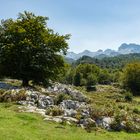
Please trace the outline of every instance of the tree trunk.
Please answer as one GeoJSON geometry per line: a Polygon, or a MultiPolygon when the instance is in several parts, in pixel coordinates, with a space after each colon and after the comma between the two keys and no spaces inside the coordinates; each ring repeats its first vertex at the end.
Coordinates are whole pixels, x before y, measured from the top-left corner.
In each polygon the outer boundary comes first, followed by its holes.
{"type": "Polygon", "coordinates": [[[22,82],[22,86],[26,87],[29,86],[29,80],[25,79],[23,79],[22,82]]]}

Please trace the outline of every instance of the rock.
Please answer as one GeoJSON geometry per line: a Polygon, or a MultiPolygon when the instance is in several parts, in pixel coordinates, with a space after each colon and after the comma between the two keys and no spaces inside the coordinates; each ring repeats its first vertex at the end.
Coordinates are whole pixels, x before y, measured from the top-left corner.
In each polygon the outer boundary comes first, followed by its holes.
{"type": "Polygon", "coordinates": [[[34,93],[34,92],[30,94],[30,98],[33,99],[35,100],[33,101],[38,101],[39,97],[38,93],[34,93]]]}
{"type": "Polygon", "coordinates": [[[92,127],[96,127],[96,123],[93,119],[89,118],[85,118],[87,119],[81,119],[79,122],[80,126],[83,128],[92,127]]]}
{"type": "Polygon", "coordinates": [[[37,113],[44,117],[47,116],[45,114],[46,110],[42,109],[38,109],[37,107],[30,105],[26,106],[20,106],[19,108],[21,112],[26,112],[37,113]]]}
{"type": "Polygon", "coordinates": [[[44,120],[50,121],[54,121],[60,123],[64,122],[68,122],[69,124],[73,123],[77,123],[79,121],[77,119],[70,117],[56,116],[55,117],[49,116],[46,115],[45,119],[44,120]]]}
{"type": "Polygon", "coordinates": [[[46,110],[44,109],[40,109],[36,108],[35,112],[36,110],[36,113],[40,114],[45,117],[47,115],[45,114],[46,110]]]}
{"type": "Polygon", "coordinates": [[[71,86],[63,84],[58,83],[54,83],[54,84],[46,89],[46,92],[50,93],[61,94],[59,93],[64,93],[70,95],[72,98],[81,102],[84,102],[86,99],[86,97],[79,91],[72,88],[71,86]]]}
{"type": "Polygon", "coordinates": [[[78,123],[78,120],[76,118],[70,117],[63,117],[63,120],[75,123],[78,123]]]}
{"type": "Polygon", "coordinates": [[[24,112],[26,112],[36,113],[36,108],[37,107],[33,106],[28,105],[25,109],[25,107],[23,108],[27,111],[24,112]]]}
{"type": "Polygon", "coordinates": [[[110,129],[110,124],[112,123],[113,119],[109,117],[106,117],[102,119],[102,124],[103,128],[108,129],[110,129]]]}
{"type": "Polygon", "coordinates": [[[85,118],[86,118],[90,117],[90,113],[87,107],[86,109],[82,109],[81,111],[81,115],[85,118]]]}
{"type": "Polygon", "coordinates": [[[25,105],[23,106],[27,105],[36,106],[34,102],[32,101],[17,101],[17,104],[21,105],[25,105]]]}
{"type": "Polygon", "coordinates": [[[105,129],[110,130],[110,125],[113,121],[114,119],[110,117],[103,117],[105,118],[96,120],[97,125],[103,127],[105,129]]]}
{"type": "Polygon", "coordinates": [[[62,109],[71,109],[75,110],[81,107],[86,107],[86,103],[85,102],[81,102],[70,100],[63,100],[63,102],[61,102],[60,107],[62,107],[62,109]]]}
{"type": "Polygon", "coordinates": [[[38,103],[38,107],[42,109],[45,109],[49,106],[54,105],[54,101],[53,100],[50,96],[40,95],[39,98],[38,103]]]}
{"type": "Polygon", "coordinates": [[[73,109],[65,109],[64,112],[64,116],[70,117],[74,117],[77,113],[77,111],[73,109]]]}
{"type": "Polygon", "coordinates": [[[60,118],[52,118],[52,120],[58,123],[62,123],[64,121],[60,118]]]}
{"type": "Polygon", "coordinates": [[[44,120],[57,122],[58,123],[62,123],[63,121],[61,117],[58,117],[46,116],[44,120]]]}

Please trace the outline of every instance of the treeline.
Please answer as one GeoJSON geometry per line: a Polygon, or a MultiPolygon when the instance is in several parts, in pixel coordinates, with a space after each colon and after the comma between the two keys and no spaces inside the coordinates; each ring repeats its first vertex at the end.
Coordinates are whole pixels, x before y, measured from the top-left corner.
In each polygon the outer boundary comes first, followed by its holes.
{"type": "Polygon", "coordinates": [[[140,54],[138,53],[134,53],[135,54],[118,55],[120,56],[110,57],[105,57],[100,59],[98,58],[93,58],[88,56],[84,56],[77,60],[78,61],[73,62],[73,65],[76,66],[76,65],[88,63],[89,64],[94,64],[100,67],[100,68],[115,69],[121,69],[127,64],[131,62],[138,61],[140,60],[140,54]]]}
{"type": "Polygon", "coordinates": [[[64,71],[65,71],[63,76],[61,75],[60,81],[66,84],[69,84],[77,86],[93,86],[97,84],[109,84],[117,82],[120,76],[118,76],[122,73],[119,70],[111,71],[109,69],[105,69],[101,68],[98,66],[94,64],[90,64],[86,63],[84,64],[80,64],[76,66],[68,65],[66,66],[64,71]]]}
{"type": "Polygon", "coordinates": [[[106,85],[110,84],[114,84],[121,87],[122,88],[126,89],[126,91],[131,93],[134,95],[140,95],[140,61],[136,60],[138,61],[136,62],[127,63],[122,69],[117,69],[116,67],[113,71],[109,68],[102,68],[94,64],[84,63],[77,65],[73,66],[71,65],[67,65],[64,69],[63,75],[62,73],[60,76],[60,82],[77,86],[84,86],[88,89],[93,89],[93,90],[97,89],[95,88],[97,84],[106,84],[106,85]]]}

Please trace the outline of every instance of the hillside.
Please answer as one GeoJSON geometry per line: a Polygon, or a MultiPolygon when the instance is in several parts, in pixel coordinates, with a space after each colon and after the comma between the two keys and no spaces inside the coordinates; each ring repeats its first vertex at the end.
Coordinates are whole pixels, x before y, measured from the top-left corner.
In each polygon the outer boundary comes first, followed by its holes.
{"type": "Polygon", "coordinates": [[[139,140],[139,133],[133,134],[129,134],[129,132],[139,132],[140,104],[140,97],[134,97],[132,102],[127,101],[124,94],[122,89],[109,85],[98,85],[96,91],[86,92],[85,87],[74,87],[61,84],[57,83],[51,87],[47,88],[40,87],[38,86],[34,88],[23,88],[18,86],[18,81],[14,82],[9,80],[1,86],[0,99],[1,103],[0,104],[1,109],[0,114],[1,121],[0,122],[0,128],[1,132],[0,139],[10,140],[9,138],[13,140],[23,140],[27,139],[44,140],[44,139],[53,140],[65,139],[70,140],[78,140],[93,139],[93,138],[101,140],[103,139],[106,140],[123,140],[127,139],[132,140],[139,140]],[[120,122],[115,122],[118,116],[120,118],[120,122]],[[115,131],[124,131],[119,133],[115,133],[115,131]],[[119,123],[123,121],[123,124],[119,123]],[[62,134],[67,133],[64,135],[62,134]]]}
{"type": "Polygon", "coordinates": [[[140,59],[140,54],[136,53],[132,54],[121,55],[112,57],[105,57],[98,59],[100,58],[93,58],[88,56],[84,56],[79,59],[73,63],[73,64],[77,65],[82,63],[86,63],[95,64],[100,67],[102,68],[106,68],[119,69],[123,67],[128,63],[135,61],[139,61],[140,59]]]}
{"type": "Polygon", "coordinates": [[[0,103],[0,119],[1,117],[0,126],[0,133],[1,131],[0,138],[2,140],[84,140],[88,139],[107,140],[127,140],[125,139],[134,140],[139,140],[140,134],[130,134],[123,132],[118,133],[112,132],[111,133],[106,131],[101,130],[98,132],[87,133],[86,131],[80,128],[73,126],[66,125],[62,125],[57,123],[47,121],[43,121],[42,117],[37,114],[29,113],[22,113],[24,112],[19,113],[17,110],[18,105],[4,103],[0,103]]]}

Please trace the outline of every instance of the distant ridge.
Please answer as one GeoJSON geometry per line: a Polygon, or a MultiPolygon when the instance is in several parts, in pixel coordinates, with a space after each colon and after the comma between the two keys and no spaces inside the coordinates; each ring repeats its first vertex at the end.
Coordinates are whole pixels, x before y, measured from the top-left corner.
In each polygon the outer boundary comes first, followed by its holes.
{"type": "Polygon", "coordinates": [[[66,56],[64,57],[69,58],[75,60],[76,60],[83,56],[98,57],[96,58],[105,57],[109,57],[116,56],[122,54],[138,53],[140,53],[140,45],[133,43],[128,44],[124,43],[118,48],[118,49],[117,51],[110,49],[106,49],[105,51],[101,50],[101,49],[95,52],[94,52],[87,50],[84,51],[80,53],[68,52],[66,56]]]}

